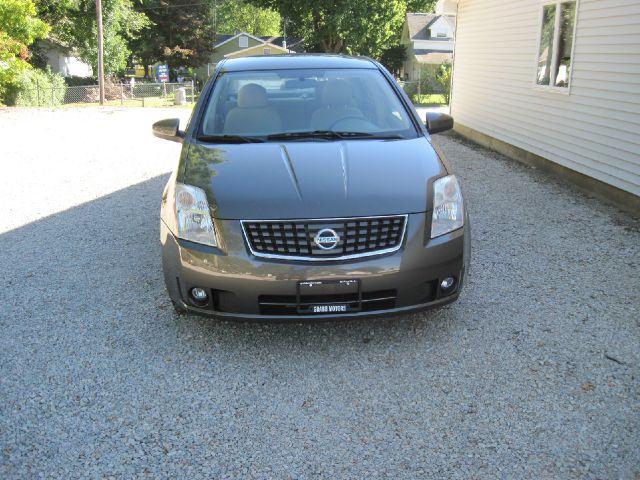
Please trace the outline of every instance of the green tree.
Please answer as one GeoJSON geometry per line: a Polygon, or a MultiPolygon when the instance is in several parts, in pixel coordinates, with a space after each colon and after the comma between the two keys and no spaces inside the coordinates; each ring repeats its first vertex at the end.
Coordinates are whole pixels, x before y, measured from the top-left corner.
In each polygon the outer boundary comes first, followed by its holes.
{"type": "Polygon", "coordinates": [[[134,53],[145,66],[157,62],[167,63],[171,68],[184,67],[196,67],[206,63],[209,59],[213,51],[213,25],[210,6],[201,0],[141,0],[137,8],[148,17],[152,24],[140,32],[139,37],[130,44],[134,53]]]}
{"type": "Polygon", "coordinates": [[[36,17],[36,9],[32,0],[0,0],[0,100],[4,99],[8,87],[13,84],[21,73],[31,67],[27,62],[29,55],[28,46],[37,38],[41,38],[47,35],[49,28],[46,23],[36,17]]]}
{"type": "Polygon", "coordinates": [[[436,5],[437,0],[406,0],[406,12],[415,13],[430,13],[434,11],[435,3],[436,5]]]}
{"type": "MultiPolygon", "coordinates": [[[[82,60],[92,65],[95,73],[97,69],[97,33],[95,7],[95,0],[37,0],[39,16],[49,22],[53,27],[51,35],[54,39],[75,50],[82,60]]],[[[151,25],[144,13],[135,10],[132,0],[103,0],[103,26],[104,34],[105,74],[114,74],[122,72],[126,66],[131,53],[129,43],[134,40],[142,29],[151,25]]]]}
{"type": "Polygon", "coordinates": [[[403,64],[403,62],[407,60],[407,50],[405,45],[400,44],[396,44],[389,47],[383,50],[380,57],[380,61],[390,72],[394,73],[400,70],[403,64]]]}
{"type": "Polygon", "coordinates": [[[349,0],[338,2],[331,0],[251,0],[255,5],[272,8],[278,11],[282,17],[289,21],[290,29],[294,35],[304,38],[310,50],[332,53],[344,53],[370,55],[378,58],[384,48],[390,46],[402,25],[406,6],[404,0],[349,0]]]}
{"type": "Polygon", "coordinates": [[[233,34],[243,31],[256,36],[279,36],[281,33],[281,18],[278,12],[270,8],[261,8],[241,0],[225,0],[227,1],[217,2],[216,8],[217,33],[222,34],[233,34]]]}

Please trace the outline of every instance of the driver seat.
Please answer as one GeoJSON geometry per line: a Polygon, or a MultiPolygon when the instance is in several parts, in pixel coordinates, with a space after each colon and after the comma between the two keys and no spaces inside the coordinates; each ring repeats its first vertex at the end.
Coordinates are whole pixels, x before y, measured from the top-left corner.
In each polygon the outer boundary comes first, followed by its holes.
{"type": "Polygon", "coordinates": [[[360,117],[364,118],[362,111],[351,105],[353,96],[351,84],[344,80],[329,80],[324,87],[322,94],[322,102],[323,106],[315,111],[311,118],[310,126],[312,130],[329,130],[335,123],[344,118],[351,117],[360,117]]]}

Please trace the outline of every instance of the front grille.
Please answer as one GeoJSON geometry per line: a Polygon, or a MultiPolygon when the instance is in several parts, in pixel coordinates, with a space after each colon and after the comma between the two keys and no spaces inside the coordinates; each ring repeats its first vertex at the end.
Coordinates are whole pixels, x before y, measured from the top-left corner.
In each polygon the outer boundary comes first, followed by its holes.
{"type": "MultiPolygon", "coordinates": [[[[273,221],[242,221],[242,226],[251,251],[254,255],[275,258],[298,258],[308,260],[326,260],[364,256],[391,252],[400,248],[406,226],[406,214],[396,216],[311,220],[273,221]],[[325,230],[333,230],[339,239],[333,248],[323,249],[315,240],[316,236],[325,230]]],[[[322,236],[329,239],[333,236],[325,232],[322,236]]],[[[331,242],[325,242],[324,247],[331,246],[331,242]]]]}
{"type": "Polygon", "coordinates": [[[382,310],[386,310],[395,308],[397,294],[397,290],[380,290],[382,291],[363,292],[361,297],[356,293],[350,294],[306,295],[300,296],[299,304],[295,295],[263,295],[259,296],[260,315],[278,315],[282,316],[307,314],[314,315],[309,308],[314,305],[328,305],[343,304],[347,306],[347,312],[368,312],[382,310]]]}

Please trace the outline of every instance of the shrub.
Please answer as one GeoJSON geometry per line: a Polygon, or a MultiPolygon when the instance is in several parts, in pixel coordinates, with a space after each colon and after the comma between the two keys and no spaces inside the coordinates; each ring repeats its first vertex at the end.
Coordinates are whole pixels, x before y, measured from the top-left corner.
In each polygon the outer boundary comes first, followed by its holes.
{"type": "Polygon", "coordinates": [[[67,86],[80,86],[97,85],[98,83],[97,79],[92,77],[69,76],[63,78],[67,86]]]}
{"type": "Polygon", "coordinates": [[[446,104],[449,104],[450,99],[451,87],[451,78],[452,68],[450,63],[444,61],[439,67],[436,74],[436,80],[442,90],[446,104]]]}
{"type": "Polygon", "coordinates": [[[48,68],[46,72],[38,69],[30,69],[25,71],[19,75],[15,82],[10,88],[8,94],[8,104],[18,106],[58,106],[63,104],[65,95],[66,87],[64,79],[61,75],[55,74],[48,68]]]}
{"type": "Polygon", "coordinates": [[[430,83],[427,78],[423,78],[421,82],[416,81],[410,82],[405,82],[404,90],[415,105],[423,104],[423,98],[431,94],[432,92],[432,88],[430,83]],[[420,83],[420,88],[418,88],[418,83],[420,83]]]}

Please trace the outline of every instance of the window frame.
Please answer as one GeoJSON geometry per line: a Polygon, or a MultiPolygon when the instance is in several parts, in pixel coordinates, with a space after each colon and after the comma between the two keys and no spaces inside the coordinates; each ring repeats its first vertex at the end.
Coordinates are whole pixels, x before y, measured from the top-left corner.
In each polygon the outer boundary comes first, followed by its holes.
{"type": "Polygon", "coordinates": [[[543,0],[540,4],[539,8],[537,38],[534,67],[533,84],[533,88],[539,91],[556,93],[568,95],[571,93],[574,62],[575,44],[579,14],[580,0],[543,0]],[[572,35],[571,56],[571,66],[568,78],[568,86],[562,87],[553,85],[553,79],[550,75],[550,85],[541,85],[537,83],[538,73],[538,67],[540,51],[540,44],[542,40],[542,30],[544,18],[544,10],[547,5],[555,5],[554,28],[552,54],[552,71],[557,70],[557,51],[559,47],[560,24],[561,22],[561,4],[574,2],[576,6],[574,23],[572,35]]]}

